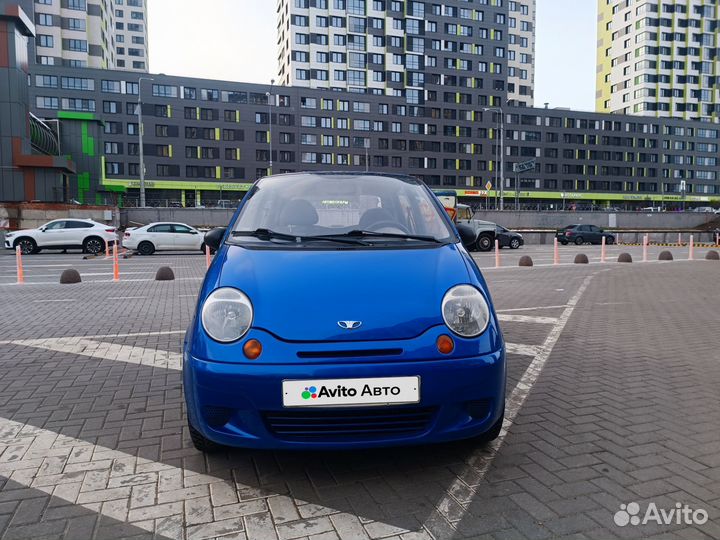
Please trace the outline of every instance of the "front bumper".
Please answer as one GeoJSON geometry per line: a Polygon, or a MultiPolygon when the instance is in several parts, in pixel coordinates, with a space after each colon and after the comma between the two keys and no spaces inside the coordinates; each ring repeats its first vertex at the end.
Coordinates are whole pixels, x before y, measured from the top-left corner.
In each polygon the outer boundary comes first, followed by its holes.
{"type": "Polygon", "coordinates": [[[475,437],[489,430],[503,414],[505,393],[505,369],[504,346],[495,352],[470,358],[399,361],[380,359],[376,361],[323,363],[265,364],[214,362],[196,358],[185,351],[183,372],[185,395],[190,423],[208,439],[227,446],[274,449],[335,449],[435,443],[475,437]],[[396,377],[419,376],[421,380],[420,403],[409,405],[322,407],[284,407],[282,400],[282,380],[299,380],[396,377]]]}

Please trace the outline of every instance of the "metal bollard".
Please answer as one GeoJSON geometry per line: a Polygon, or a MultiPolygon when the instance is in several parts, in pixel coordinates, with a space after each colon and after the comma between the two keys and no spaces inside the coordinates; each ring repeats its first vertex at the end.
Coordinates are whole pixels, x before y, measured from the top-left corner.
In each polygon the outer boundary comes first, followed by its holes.
{"type": "Polygon", "coordinates": [[[499,241],[497,238],[495,241],[495,267],[498,268],[501,266],[499,241]]]}
{"type": "Polygon", "coordinates": [[[690,235],[689,244],[689,253],[688,260],[694,260],[694,235],[690,235]]]}
{"type": "Polygon", "coordinates": [[[557,238],[554,238],[554,248],[553,265],[559,265],[560,263],[559,251],[558,240],[557,238]]]}

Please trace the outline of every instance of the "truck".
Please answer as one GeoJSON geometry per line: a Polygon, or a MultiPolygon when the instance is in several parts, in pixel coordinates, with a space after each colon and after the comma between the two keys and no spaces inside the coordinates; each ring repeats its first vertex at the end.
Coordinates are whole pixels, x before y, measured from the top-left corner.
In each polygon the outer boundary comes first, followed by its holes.
{"type": "Polygon", "coordinates": [[[456,223],[467,225],[473,229],[476,237],[475,243],[473,244],[472,249],[478,251],[489,251],[493,249],[497,230],[497,226],[495,223],[476,219],[473,219],[473,213],[469,205],[458,203],[456,206],[456,223]]]}

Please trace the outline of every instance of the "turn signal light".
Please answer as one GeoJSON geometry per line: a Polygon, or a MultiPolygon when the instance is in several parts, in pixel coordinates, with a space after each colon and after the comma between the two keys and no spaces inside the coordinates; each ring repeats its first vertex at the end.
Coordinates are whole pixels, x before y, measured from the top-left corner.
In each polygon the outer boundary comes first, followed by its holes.
{"type": "Polygon", "coordinates": [[[255,339],[251,339],[246,342],[243,346],[243,351],[245,355],[248,359],[253,360],[257,358],[261,355],[262,351],[262,346],[260,342],[255,339]]]}
{"type": "Polygon", "coordinates": [[[454,341],[450,336],[446,335],[440,335],[437,339],[437,348],[440,353],[445,354],[450,354],[454,349],[454,341]]]}

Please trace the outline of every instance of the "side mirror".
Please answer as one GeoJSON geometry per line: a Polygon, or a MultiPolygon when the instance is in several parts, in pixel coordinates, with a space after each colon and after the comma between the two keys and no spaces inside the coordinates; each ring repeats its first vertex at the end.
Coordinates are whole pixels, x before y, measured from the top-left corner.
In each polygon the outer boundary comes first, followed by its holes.
{"type": "Polygon", "coordinates": [[[198,233],[198,231],[193,230],[189,232],[191,233],[189,234],[197,235],[198,233]]]}
{"type": "Polygon", "coordinates": [[[467,225],[462,224],[458,224],[457,229],[462,243],[464,247],[468,249],[473,245],[476,239],[475,232],[473,228],[467,225]]]}
{"type": "Polygon", "coordinates": [[[42,232],[45,232],[46,231],[46,227],[41,227],[39,230],[42,232]]]}
{"type": "Polygon", "coordinates": [[[226,228],[223,227],[219,228],[215,228],[206,233],[204,239],[205,244],[215,251],[219,249],[223,238],[226,232],[226,228]]]}

